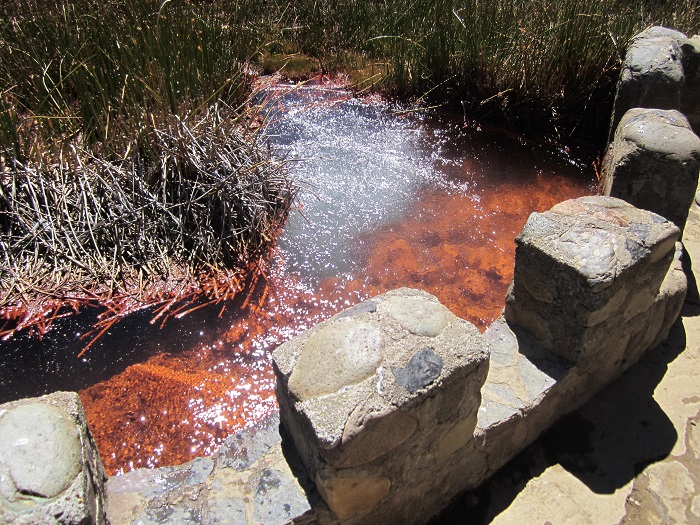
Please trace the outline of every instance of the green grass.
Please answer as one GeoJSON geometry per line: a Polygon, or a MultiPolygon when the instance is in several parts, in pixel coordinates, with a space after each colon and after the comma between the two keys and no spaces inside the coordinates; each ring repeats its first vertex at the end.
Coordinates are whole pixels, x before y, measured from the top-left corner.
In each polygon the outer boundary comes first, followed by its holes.
{"type": "MultiPolygon", "coordinates": [[[[0,67],[0,84],[4,99],[13,105],[16,114],[28,118],[45,143],[61,138],[73,138],[80,135],[82,141],[91,144],[100,143],[107,153],[122,153],[134,140],[141,146],[147,146],[149,132],[170,114],[190,118],[220,100],[235,107],[244,102],[249,93],[249,79],[244,65],[263,40],[264,19],[251,24],[245,22],[263,3],[245,2],[248,11],[237,9],[235,4],[225,11],[216,3],[191,4],[180,0],[169,0],[161,3],[150,0],[75,0],[7,0],[0,9],[0,41],[3,57],[0,67]]],[[[29,144],[22,144],[20,150],[27,154],[29,144]]]]}
{"type": "Polygon", "coordinates": [[[260,64],[263,74],[271,74],[279,72],[286,78],[293,81],[298,81],[307,79],[321,70],[318,61],[312,59],[305,55],[297,53],[292,54],[268,54],[263,57],[260,64]]]}
{"type": "Polygon", "coordinates": [[[286,34],[287,38],[295,42],[299,51],[330,61],[326,55],[336,56],[349,49],[380,67],[382,72],[381,90],[403,98],[410,97],[462,109],[474,117],[492,119],[523,130],[536,129],[565,139],[576,133],[599,138],[608,124],[611,102],[621,57],[630,37],[651,25],[662,24],[690,34],[700,33],[700,4],[695,0],[666,1],[622,0],[512,0],[505,2],[485,2],[481,0],[402,0],[394,1],[342,0],[335,2],[319,2],[308,0],[293,3],[294,31],[286,34]]]}
{"type": "Polygon", "coordinates": [[[188,118],[220,99],[237,108],[249,93],[248,63],[267,72],[280,69],[297,79],[316,70],[365,72],[372,77],[371,85],[396,96],[449,104],[477,117],[496,119],[519,128],[535,127],[565,137],[578,132],[593,134],[604,128],[621,55],[629,38],[649,25],[663,24],[688,33],[700,32],[700,6],[696,0],[546,0],[495,2],[476,0],[339,0],[334,2],[263,0],[241,2],[168,0],[161,3],[153,0],[7,0],[0,8],[0,87],[4,107],[0,121],[3,145],[26,155],[39,135],[46,145],[59,138],[79,136],[84,143],[99,143],[106,153],[124,151],[133,138],[147,147],[149,131],[170,113],[188,118]]]}

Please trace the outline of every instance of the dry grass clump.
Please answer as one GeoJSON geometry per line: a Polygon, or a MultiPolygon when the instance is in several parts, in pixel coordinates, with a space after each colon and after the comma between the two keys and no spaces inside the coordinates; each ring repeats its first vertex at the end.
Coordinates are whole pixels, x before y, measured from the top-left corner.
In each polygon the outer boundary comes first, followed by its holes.
{"type": "Polygon", "coordinates": [[[235,9],[223,1],[193,2],[182,0],[8,0],[0,5],[0,170],[0,324],[1,336],[28,326],[43,331],[58,314],[87,303],[105,305],[110,319],[147,305],[160,305],[162,316],[206,297],[214,300],[229,297],[243,288],[244,274],[267,256],[286,216],[295,191],[282,162],[274,159],[256,133],[245,131],[252,116],[248,111],[252,79],[247,63],[270,29],[258,2],[252,1],[235,9]]]}
{"type": "Polygon", "coordinates": [[[251,137],[213,111],[191,123],[172,116],[166,126],[154,130],[148,158],[135,150],[117,161],[101,158],[89,149],[73,145],[64,147],[55,159],[44,158],[39,162],[23,163],[9,152],[0,158],[0,317],[9,322],[5,330],[34,325],[40,326],[48,311],[52,316],[62,304],[99,300],[102,304],[111,302],[115,315],[143,306],[195,298],[194,289],[214,299],[229,297],[241,289],[245,270],[265,259],[288,212],[295,189],[286,176],[284,163],[276,160],[251,137]]]}

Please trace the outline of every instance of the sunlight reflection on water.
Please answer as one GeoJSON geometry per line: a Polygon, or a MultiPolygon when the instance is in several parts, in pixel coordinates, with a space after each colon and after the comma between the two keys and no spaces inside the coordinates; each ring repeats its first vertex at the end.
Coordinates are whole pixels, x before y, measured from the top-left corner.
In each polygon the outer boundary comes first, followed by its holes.
{"type": "MultiPolygon", "coordinates": [[[[269,124],[266,131],[274,148],[291,161],[292,176],[302,184],[298,208],[289,216],[269,277],[262,280],[248,305],[239,300],[218,317],[219,307],[187,316],[161,332],[147,324],[148,312],[135,328],[117,327],[79,363],[54,356],[46,359],[46,391],[62,388],[78,388],[107,470],[114,473],[137,467],[171,465],[213,452],[230,433],[261,419],[276,408],[270,352],[279,344],[341,310],[371,296],[401,286],[419,287],[434,294],[457,314],[484,329],[500,312],[512,273],[515,237],[532,211],[547,209],[559,201],[595,192],[593,169],[561,149],[540,147],[496,131],[483,130],[455,115],[422,112],[377,100],[356,100],[343,90],[306,88],[285,93],[281,88],[268,93],[269,124]],[[125,361],[115,369],[109,368],[116,357],[125,361]],[[74,381],[61,383],[61,370],[74,381]]],[[[18,383],[16,369],[0,364],[0,385],[29,396],[18,383]]],[[[77,343],[71,333],[81,330],[65,322],[66,348],[77,343]]],[[[39,347],[43,356],[55,351],[48,347],[39,347]]]]}

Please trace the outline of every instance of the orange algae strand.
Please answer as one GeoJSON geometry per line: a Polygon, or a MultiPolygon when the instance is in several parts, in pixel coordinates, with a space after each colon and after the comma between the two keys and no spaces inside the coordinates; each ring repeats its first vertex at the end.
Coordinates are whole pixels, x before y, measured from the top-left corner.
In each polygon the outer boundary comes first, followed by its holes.
{"type": "Polygon", "coordinates": [[[564,177],[550,176],[528,184],[501,185],[497,194],[486,193],[474,199],[455,194],[427,194],[415,204],[404,219],[387,225],[371,235],[367,242],[371,247],[367,259],[366,282],[379,293],[403,286],[419,288],[434,294],[457,315],[472,322],[483,331],[500,313],[504,305],[506,292],[512,279],[516,236],[522,229],[530,213],[549,209],[558,202],[588,194],[587,188],[564,177]]]}
{"type": "Polygon", "coordinates": [[[106,470],[112,474],[140,467],[151,467],[178,464],[197,456],[211,455],[227,436],[275,410],[274,381],[269,367],[252,371],[242,363],[230,363],[218,369],[212,361],[217,361],[216,353],[208,350],[177,355],[165,354],[153,357],[144,363],[130,366],[125,371],[110,379],[80,392],[81,399],[86,409],[88,423],[98,445],[106,470]]]}

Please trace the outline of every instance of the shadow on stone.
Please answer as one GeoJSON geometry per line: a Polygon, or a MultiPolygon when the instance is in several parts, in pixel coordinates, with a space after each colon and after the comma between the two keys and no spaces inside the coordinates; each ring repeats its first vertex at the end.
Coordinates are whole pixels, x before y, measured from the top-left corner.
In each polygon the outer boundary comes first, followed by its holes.
{"type": "Polygon", "coordinates": [[[695,276],[693,272],[693,262],[686,248],[682,252],[681,263],[688,282],[687,287],[687,292],[682,314],[685,317],[692,317],[700,315],[700,294],[695,276]],[[696,313],[690,313],[694,311],[696,313]]]}
{"type": "Polygon", "coordinates": [[[555,381],[561,380],[574,365],[570,361],[543,348],[537,342],[532,336],[518,326],[510,326],[510,327],[517,339],[517,343],[519,351],[531,363],[539,370],[555,381]]]}
{"type": "MultiPolygon", "coordinates": [[[[672,328],[667,341],[651,351],[640,363],[633,367],[579,410],[562,419],[479,488],[457,497],[452,505],[431,523],[435,525],[483,525],[489,523],[509,506],[530,480],[537,478],[551,466],[558,464],[582,481],[595,493],[610,494],[625,485],[650,464],[667,457],[678,438],[672,423],[653,398],[654,390],[666,373],[668,366],[686,347],[686,336],[684,328],[679,318],[672,328]]],[[[688,308],[697,309],[686,302],[683,316],[688,308]]]]}
{"type": "Polygon", "coordinates": [[[302,488],[311,508],[316,509],[320,506],[325,506],[316,489],[315,483],[309,476],[296,449],[292,438],[287,429],[280,423],[279,428],[279,432],[282,439],[281,444],[282,453],[289,467],[291,472],[297,480],[301,488],[302,488]]]}

